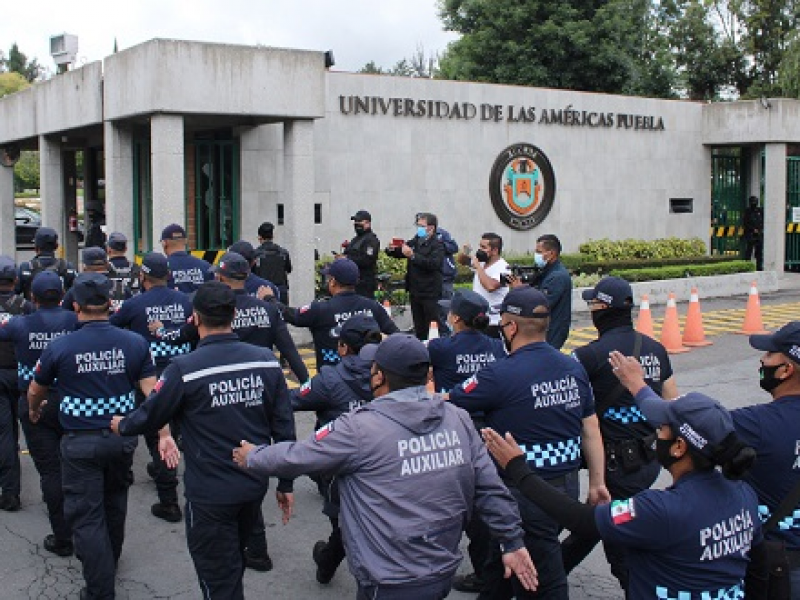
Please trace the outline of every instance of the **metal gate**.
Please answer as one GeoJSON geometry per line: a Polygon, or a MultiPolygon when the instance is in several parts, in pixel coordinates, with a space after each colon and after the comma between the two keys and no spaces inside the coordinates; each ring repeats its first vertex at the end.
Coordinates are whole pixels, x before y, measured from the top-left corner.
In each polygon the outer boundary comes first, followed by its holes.
{"type": "Polygon", "coordinates": [[[204,249],[225,249],[238,239],[239,233],[239,151],[238,144],[232,140],[203,140],[198,139],[195,143],[195,206],[197,241],[197,247],[204,249]]]}
{"type": "Polygon", "coordinates": [[[712,149],[712,177],[711,186],[712,200],[711,231],[711,254],[739,255],[743,250],[742,231],[742,217],[746,202],[748,186],[748,157],[744,149],[738,148],[712,149]]]}
{"type": "Polygon", "coordinates": [[[785,252],[785,265],[787,269],[796,270],[800,269],[800,157],[787,157],[786,237],[785,252]]]}

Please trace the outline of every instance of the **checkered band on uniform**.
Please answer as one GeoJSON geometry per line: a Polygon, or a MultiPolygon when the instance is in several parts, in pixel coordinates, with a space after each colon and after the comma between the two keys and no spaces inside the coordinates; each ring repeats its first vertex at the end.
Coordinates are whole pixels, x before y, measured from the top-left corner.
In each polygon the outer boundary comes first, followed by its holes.
{"type": "Polygon", "coordinates": [[[329,363],[338,363],[341,359],[336,350],[322,349],[321,354],[324,362],[329,363]]]}
{"type": "Polygon", "coordinates": [[[134,398],[134,391],[124,396],[109,398],[77,398],[66,396],[61,400],[60,407],[60,411],[67,415],[75,417],[89,417],[122,414],[126,414],[134,409],[135,405],[134,398]]]}
{"type": "MultiPolygon", "coordinates": [[[[777,528],[783,531],[796,530],[800,529],[800,509],[796,509],[790,514],[778,522],[777,528]]],[[[771,517],[771,510],[765,505],[758,505],[758,512],[760,520],[764,523],[771,517]]]]}
{"type": "Polygon", "coordinates": [[[153,358],[166,357],[170,357],[185,354],[191,350],[191,346],[189,343],[178,345],[169,344],[169,343],[161,341],[150,341],[150,351],[153,358]]]}
{"type": "MultiPolygon", "coordinates": [[[[713,591],[704,591],[700,593],[700,600],[740,600],[744,598],[744,591],[743,582],[730,588],[713,591]]],[[[659,600],[692,600],[692,592],[674,591],[661,587],[656,587],[656,598],[659,600]]]]}
{"type": "Polygon", "coordinates": [[[34,377],[35,373],[35,367],[31,367],[18,363],[18,378],[27,381],[32,381],[34,377]]]}
{"type": "Polygon", "coordinates": [[[631,407],[611,407],[607,409],[603,416],[604,420],[616,421],[625,424],[645,422],[646,418],[637,406],[631,407]]]}
{"type": "Polygon", "coordinates": [[[527,462],[534,465],[537,468],[558,466],[558,465],[575,461],[579,459],[581,454],[581,436],[572,439],[550,442],[542,444],[520,445],[521,450],[525,453],[527,462]]]}

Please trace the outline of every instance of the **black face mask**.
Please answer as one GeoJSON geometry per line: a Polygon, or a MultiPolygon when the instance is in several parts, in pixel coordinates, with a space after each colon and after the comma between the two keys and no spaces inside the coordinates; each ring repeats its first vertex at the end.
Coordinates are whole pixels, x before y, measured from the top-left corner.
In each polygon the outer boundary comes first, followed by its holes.
{"type": "Polygon", "coordinates": [[[785,366],[785,363],[774,366],[768,366],[762,365],[759,370],[760,378],[760,387],[769,393],[785,381],[774,376],[780,367],[785,366]]]}
{"type": "Polygon", "coordinates": [[[601,334],[610,329],[623,326],[632,326],[632,322],[631,309],[627,308],[607,308],[605,309],[595,310],[590,313],[592,321],[595,327],[601,334]]]}
{"type": "Polygon", "coordinates": [[[499,331],[500,337],[503,343],[506,354],[509,354],[511,351],[511,347],[513,338],[510,339],[506,336],[504,327],[499,327],[499,331]]]}
{"type": "Polygon", "coordinates": [[[362,225],[354,225],[354,229],[357,235],[358,234],[359,235],[365,232],[366,230],[364,226],[362,225]]]}
{"type": "Polygon", "coordinates": [[[668,469],[675,463],[680,459],[675,457],[669,453],[672,446],[676,441],[676,439],[664,439],[658,438],[656,441],[656,456],[659,463],[663,468],[668,469]]]}
{"type": "Polygon", "coordinates": [[[477,250],[475,254],[476,258],[481,262],[487,262],[489,259],[488,253],[483,250],[477,250]]]}

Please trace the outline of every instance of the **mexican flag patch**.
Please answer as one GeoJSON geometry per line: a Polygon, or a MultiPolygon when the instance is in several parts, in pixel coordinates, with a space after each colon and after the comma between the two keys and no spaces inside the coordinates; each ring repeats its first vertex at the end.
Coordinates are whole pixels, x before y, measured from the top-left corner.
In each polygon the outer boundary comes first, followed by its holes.
{"type": "Polygon", "coordinates": [[[334,421],[331,422],[317,430],[315,433],[315,440],[320,441],[333,431],[334,427],[334,421]]]}
{"type": "Polygon", "coordinates": [[[299,394],[300,396],[304,396],[311,392],[311,381],[309,380],[300,387],[299,394]]]}
{"type": "Polygon", "coordinates": [[[636,515],[635,514],[634,499],[629,499],[627,500],[619,500],[611,502],[611,516],[615,525],[620,525],[628,522],[634,519],[636,515]]]}

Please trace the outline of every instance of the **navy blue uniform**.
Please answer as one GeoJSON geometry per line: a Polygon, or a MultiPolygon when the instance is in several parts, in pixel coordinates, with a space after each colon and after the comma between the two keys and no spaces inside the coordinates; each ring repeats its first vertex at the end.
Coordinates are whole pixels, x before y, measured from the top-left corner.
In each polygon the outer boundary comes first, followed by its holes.
{"type": "Polygon", "coordinates": [[[543,292],[547,298],[551,315],[546,341],[555,348],[560,349],[568,339],[572,310],[572,280],[569,272],[559,260],[544,267],[533,286],[543,292]]]}
{"type": "Polygon", "coordinates": [[[72,533],[64,518],[60,443],[63,432],[58,415],[58,396],[56,390],[50,390],[48,401],[38,422],[34,424],[30,421],[27,397],[27,391],[34,374],[34,369],[43,351],[51,341],[74,331],[77,325],[77,315],[59,307],[41,308],[31,315],[18,317],[0,324],[0,340],[7,340],[14,344],[17,360],[18,413],[31,457],[40,476],[42,492],[53,532],[58,542],[71,542],[72,533]]]}
{"type": "MultiPolygon", "coordinates": [[[[121,435],[137,435],[149,429],[158,428],[175,418],[182,431],[186,463],[185,482],[188,545],[197,571],[204,598],[242,598],[243,553],[247,535],[252,527],[268,485],[268,478],[253,471],[238,468],[231,459],[231,449],[245,439],[258,445],[295,439],[294,421],[285,380],[279,362],[270,350],[240,343],[235,334],[222,334],[205,337],[192,354],[175,358],[162,375],[153,392],[143,405],[119,423],[121,435]]],[[[278,491],[292,492],[292,480],[280,480],[278,491]]]]}
{"type": "Polygon", "coordinates": [[[18,279],[16,292],[23,294],[26,298],[31,299],[31,294],[30,289],[33,278],[37,274],[43,270],[53,270],[60,276],[65,290],[70,289],[76,276],[76,271],[71,262],[55,257],[55,253],[51,251],[44,251],[35,256],[31,261],[26,261],[19,264],[18,271],[18,279]]]}
{"type": "Polygon", "coordinates": [[[479,331],[468,329],[447,338],[432,339],[428,344],[436,391],[446,393],[485,367],[506,356],[501,340],[490,338],[479,331]]]}
{"type": "Polygon", "coordinates": [[[340,359],[337,351],[338,339],[337,327],[356,314],[370,315],[378,324],[382,332],[387,335],[400,331],[381,305],[374,300],[363,297],[352,291],[338,293],[326,301],[316,301],[297,309],[286,308],[284,312],[285,320],[294,326],[310,328],[315,347],[317,370],[323,366],[336,364],[340,359]]]}
{"type": "Polygon", "coordinates": [[[65,432],[61,445],[65,518],[72,527],[76,552],[82,559],[84,576],[90,598],[110,598],[114,596],[116,564],[123,545],[130,471],[136,446],[136,439],[123,439],[113,435],[108,428],[112,416],[128,414],[134,407],[134,392],[138,381],[155,376],[155,371],[146,341],[139,335],[113,327],[106,321],[86,322],[76,331],[52,341],[44,351],[35,369],[34,380],[39,385],[49,387],[56,383],[59,395],[59,418],[65,432]]]}
{"type": "Polygon", "coordinates": [[[205,282],[214,279],[213,274],[209,270],[211,265],[207,262],[191,255],[184,251],[175,251],[167,257],[170,274],[168,282],[168,286],[184,293],[190,294],[205,282]]]}
{"type": "Polygon", "coordinates": [[[248,295],[257,297],[259,289],[263,286],[270,288],[273,292],[273,296],[276,300],[280,298],[280,292],[277,286],[271,282],[258,276],[251,272],[248,275],[245,281],[245,290],[248,295]]]}
{"type": "MultiPolygon", "coordinates": [[[[479,371],[450,392],[450,401],[471,413],[484,411],[486,424],[499,432],[510,432],[520,445],[532,470],[571,497],[577,498],[579,491],[577,472],[580,466],[583,420],[595,414],[594,401],[588,377],[582,366],[543,341],[523,346],[504,358],[479,371]]],[[[506,482],[518,502],[525,532],[525,543],[539,572],[539,593],[549,598],[567,598],[568,590],[558,540],[559,526],[535,504],[523,496],[511,481],[506,482]]],[[[499,549],[494,549],[491,573],[488,566],[484,577],[494,585],[503,586],[502,571],[498,574],[496,567],[500,560],[499,549]]],[[[518,598],[530,597],[530,593],[523,590],[515,581],[515,592],[518,598]]]]}

